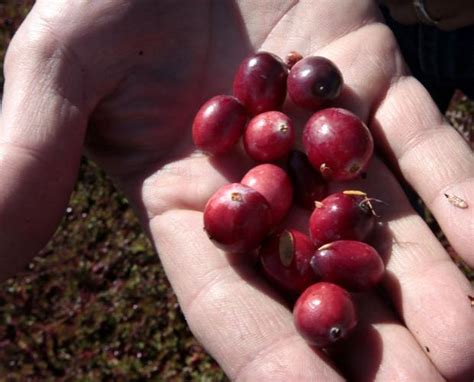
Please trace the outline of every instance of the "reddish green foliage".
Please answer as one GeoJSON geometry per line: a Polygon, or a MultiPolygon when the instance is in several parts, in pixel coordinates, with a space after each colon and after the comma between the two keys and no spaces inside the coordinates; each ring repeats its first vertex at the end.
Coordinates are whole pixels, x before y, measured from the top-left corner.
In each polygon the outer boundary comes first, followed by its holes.
{"type": "MultiPolygon", "coordinates": [[[[10,0],[5,0],[4,4],[0,3],[0,74],[3,73],[3,58],[7,47],[14,33],[18,28],[27,12],[34,3],[34,0],[24,0],[20,1],[10,0]]],[[[0,75],[0,89],[3,88],[4,79],[2,75],[0,75]]]]}
{"type": "Polygon", "coordinates": [[[22,381],[28,378],[72,377],[87,380],[103,380],[109,378],[115,381],[128,381],[155,378],[166,380],[224,380],[224,374],[193,338],[179,309],[176,298],[169,285],[157,256],[142,231],[126,200],[116,191],[110,182],[96,166],[85,160],[81,164],[80,178],[60,228],[45,250],[32,262],[25,273],[4,283],[0,289],[0,375],[9,375],[12,380],[22,381]]]}

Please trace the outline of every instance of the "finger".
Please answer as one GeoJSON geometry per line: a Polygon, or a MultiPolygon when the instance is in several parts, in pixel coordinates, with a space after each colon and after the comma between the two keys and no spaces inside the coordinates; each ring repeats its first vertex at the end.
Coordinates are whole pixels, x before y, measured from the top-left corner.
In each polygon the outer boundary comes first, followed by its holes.
{"type": "Polygon", "coordinates": [[[397,381],[401,380],[412,381],[443,381],[443,379],[412,335],[403,324],[401,324],[390,309],[375,292],[353,295],[356,303],[359,316],[359,322],[355,331],[346,342],[341,344],[334,352],[333,356],[340,368],[351,381],[397,381]]]}
{"type": "MultiPolygon", "coordinates": [[[[472,324],[473,318],[467,295],[473,293],[468,282],[454,264],[426,225],[410,208],[397,183],[389,176],[371,178],[370,174],[365,184],[375,187],[375,197],[388,201],[395,211],[404,211],[386,218],[395,243],[389,251],[391,255],[387,267],[390,278],[386,285],[401,317],[420,345],[429,347],[431,351],[428,355],[443,376],[449,379],[464,378],[472,372],[473,346],[472,324]]],[[[402,151],[410,144],[403,135],[415,136],[430,119],[441,121],[441,116],[428,95],[415,80],[409,78],[426,97],[416,98],[411,94],[388,95],[395,85],[391,80],[403,73],[404,67],[395,42],[392,46],[393,36],[387,31],[377,34],[378,25],[367,26],[351,35],[326,47],[323,52],[335,61],[341,68],[348,88],[353,92],[353,96],[342,101],[363,118],[376,114],[371,125],[377,143],[389,153],[402,151]],[[390,97],[391,105],[385,104],[390,97]],[[372,29],[372,34],[364,33],[372,29]]],[[[426,144],[420,138],[412,151],[418,155],[397,161],[402,173],[421,195],[436,215],[454,246],[467,258],[472,247],[468,242],[472,236],[472,215],[450,205],[441,205],[430,202],[430,194],[438,192],[452,193],[469,199],[466,184],[462,189],[455,187],[466,179],[472,179],[472,157],[464,142],[454,130],[445,126],[443,135],[438,135],[438,144],[433,146],[433,140],[428,133],[423,138],[430,142],[426,144]],[[456,190],[447,186],[451,183],[456,190]]],[[[381,174],[388,174],[383,169],[379,169],[381,174]]]]}
{"type": "Polygon", "coordinates": [[[454,129],[447,124],[429,95],[419,82],[412,77],[402,76],[404,69],[403,63],[390,31],[385,29],[377,31],[378,25],[364,27],[366,31],[360,30],[358,37],[350,35],[345,41],[335,43],[324,49],[323,53],[334,59],[341,67],[347,87],[351,90],[342,96],[341,104],[355,112],[364,119],[373,118],[369,121],[377,145],[386,152],[394,165],[419,194],[432,212],[455,249],[470,265],[474,265],[474,253],[472,249],[472,234],[474,230],[474,210],[457,208],[448,201],[445,195],[455,195],[468,202],[474,199],[474,158],[468,145],[454,129]],[[370,47],[362,46],[348,39],[369,42],[370,47]],[[338,47],[344,43],[347,48],[343,50],[338,47]],[[368,32],[372,28],[372,38],[368,32]]]}
{"type": "Polygon", "coordinates": [[[474,373],[472,361],[474,357],[474,334],[472,330],[474,323],[474,317],[468,296],[473,294],[472,288],[468,281],[452,261],[425,223],[411,208],[398,183],[381,162],[375,159],[368,170],[366,179],[339,186],[365,190],[373,197],[387,202],[388,206],[380,205],[377,211],[382,217],[383,226],[374,245],[386,260],[386,274],[384,285],[399,315],[418,343],[420,347],[431,349],[426,354],[443,376],[449,380],[465,380],[474,373]]]}
{"type": "Polygon", "coordinates": [[[292,314],[284,303],[264,282],[261,276],[255,270],[248,258],[230,258],[220,251],[210,242],[202,228],[202,212],[179,210],[172,210],[151,219],[150,228],[164,267],[193,333],[219,363],[231,380],[267,380],[269,376],[278,381],[309,381],[317,379],[332,381],[343,380],[321,353],[313,351],[296,332],[292,320],[292,314]]]}
{"type": "Polygon", "coordinates": [[[281,1],[283,0],[258,1],[258,8],[253,1],[240,1],[239,6],[252,44],[256,50],[268,50],[276,53],[283,57],[290,52],[295,50],[305,56],[341,37],[346,35],[366,24],[370,23],[378,17],[378,8],[375,2],[365,0],[348,2],[343,4],[330,0],[319,0],[281,1]]]}
{"type": "Polygon", "coordinates": [[[157,171],[151,176],[141,181],[133,182],[138,188],[130,188],[126,183],[122,187],[131,195],[133,199],[142,198],[149,218],[156,216],[168,210],[170,206],[180,209],[189,209],[199,211],[203,211],[209,197],[221,186],[226,183],[239,182],[247,170],[251,168],[253,162],[247,155],[243,155],[241,147],[236,147],[234,150],[219,158],[215,159],[201,152],[196,152],[191,156],[183,158],[181,156],[170,160],[163,166],[159,165],[157,171]],[[139,188],[143,181],[143,187],[139,188]]]}
{"type": "Polygon", "coordinates": [[[0,241],[0,279],[18,270],[34,255],[38,252],[51,236],[60,220],[73,187],[80,158],[83,137],[86,126],[80,69],[61,44],[52,38],[47,27],[36,22],[33,13],[17,33],[9,49],[5,65],[5,84],[0,132],[0,241]]]}
{"type": "Polygon", "coordinates": [[[462,198],[468,205],[474,203],[474,157],[468,145],[458,133],[445,122],[426,90],[415,79],[408,77],[402,77],[392,84],[385,98],[376,112],[373,125],[378,138],[389,143],[389,149],[405,178],[422,198],[437,220],[453,247],[470,265],[474,265],[474,253],[472,249],[472,235],[474,231],[474,211],[472,207],[464,209],[458,208],[449,202],[445,195],[452,195],[462,198]]]}
{"type": "MultiPolygon", "coordinates": [[[[345,88],[337,104],[352,110],[363,119],[369,122],[377,145],[386,152],[394,167],[400,170],[405,178],[421,196],[436,218],[454,248],[470,265],[474,265],[474,252],[472,252],[472,233],[474,229],[474,213],[472,208],[460,209],[455,207],[446,200],[445,194],[454,195],[474,204],[474,164],[472,152],[467,144],[457,132],[446,123],[427,92],[414,78],[405,75],[406,70],[396,42],[390,30],[382,24],[371,23],[350,34],[335,41],[312,54],[322,54],[331,59],[339,66],[344,77],[345,88]]],[[[273,48],[281,54],[290,48],[284,44],[268,43],[268,49],[273,48]]]]}

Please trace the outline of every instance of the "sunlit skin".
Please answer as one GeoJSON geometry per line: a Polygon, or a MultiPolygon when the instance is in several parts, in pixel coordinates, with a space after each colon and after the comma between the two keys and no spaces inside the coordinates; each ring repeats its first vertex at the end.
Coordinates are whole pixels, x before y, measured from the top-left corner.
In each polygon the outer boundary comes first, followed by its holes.
{"type": "MultiPolygon", "coordinates": [[[[472,208],[462,209],[452,206],[443,194],[456,195],[470,203],[474,198],[472,155],[470,147],[446,123],[423,86],[408,74],[393,36],[382,20],[374,0],[254,1],[197,1],[113,0],[91,1],[39,0],[10,45],[5,64],[6,80],[0,129],[0,268],[3,278],[16,272],[43,247],[55,230],[63,214],[75,182],[81,153],[85,153],[100,165],[128,197],[155,246],[192,331],[232,380],[264,380],[270,375],[279,380],[315,381],[368,380],[465,380],[473,375],[474,346],[473,315],[467,295],[474,295],[470,285],[426,225],[411,208],[396,178],[402,177],[421,195],[458,253],[472,266],[474,262],[472,247],[472,208]],[[231,94],[233,76],[242,59],[258,49],[284,57],[291,51],[328,57],[342,70],[345,86],[337,103],[358,115],[370,127],[385,162],[374,156],[365,178],[342,185],[330,184],[331,191],[356,188],[388,203],[381,213],[389,238],[379,243],[387,269],[383,299],[376,292],[362,296],[356,303],[365,308],[358,325],[362,333],[356,342],[347,345],[337,357],[339,367],[326,355],[312,349],[295,330],[291,310],[244,257],[227,256],[209,240],[203,228],[203,210],[207,200],[222,185],[240,180],[253,163],[238,148],[216,160],[195,151],[190,129],[194,115],[205,101],[216,94],[231,94]]],[[[295,208],[288,219],[296,226],[308,224],[309,212],[295,208]]],[[[309,115],[287,108],[301,127],[309,115]]]]}

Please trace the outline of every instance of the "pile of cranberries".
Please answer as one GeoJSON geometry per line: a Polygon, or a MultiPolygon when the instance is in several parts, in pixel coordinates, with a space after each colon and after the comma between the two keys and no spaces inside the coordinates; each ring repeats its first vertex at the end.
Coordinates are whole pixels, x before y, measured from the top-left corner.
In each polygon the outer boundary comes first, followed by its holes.
{"type": "Polygon", "coordinates": [[[365,291],[379,283],[384,274],[384,264],[378,252],[367,243],[374,230],[376,216],[372,205],[373,199],[361,191],[349,190],[328,195],[327,182],[352,180],[364,174],[373,153],[373,140],[369,129],[355,114],[341,108],[327,107],[336,103],[343,85],[343,77],[338,68],[327,58],[314,56],[303,58],[297,53],[291,51],[285,62],[269,52],[258,52],[245,59],[238,68],[233,83],[233,95],[217,95],[206,102],[196,114],[192,129],[193,139],[197,148],[211,155],[220,155],[227,152],[242,139],[244,150],[258,164],[247,172],[240,182],[224,185],[208,200],[204,213],[204,229],[215,245],[230,253],[246,254],[258,251],[262,273],[276,288],[296,302],[293,309],[295,326],[301,335],[312,345],[324,348],[349,335],[357,323],[357,313],[350,293],[365,291]],[[294,124],[289,116],[281,111],[287,94],[294,104],[315,113],[306,122],[301,137],[297,137],[294,124]],[[307,233],[285,226],[285,218],[293,204],[311,211],[307,233]],[[296,138],[301,139],[305,153],[294,149],[296,138]]]}

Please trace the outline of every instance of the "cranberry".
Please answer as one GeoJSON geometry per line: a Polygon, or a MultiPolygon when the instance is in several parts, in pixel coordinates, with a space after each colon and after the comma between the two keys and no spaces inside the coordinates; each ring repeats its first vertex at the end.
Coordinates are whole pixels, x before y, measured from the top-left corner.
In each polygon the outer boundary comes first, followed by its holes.
{"type": "Polygon", "coordinates": [[[310,236],[314,244],[318,247],[326,243],[342,239],[364,241],[372,231],[375,223],[375,215],[370,200],[365,193],[358,191],[345,191],[335,193],[330,195],[320,202],[317,202],[309,221],[309,228],[310,236]]]}
{"type": "Polygon", "coordinates": [[[292,122],[288,116],[278,111],[269,111],[258,115],[251,119],[245,130],[243,140],[246,151],[251,158],[257,161],[273,161],[286,155],[290,150],[295,140],[295,134],[292,122]]]}
{"type": "Polygon", "coordinates": [[[270,208],[264,197],[257,191],[247,186],[237,183],[233,183],[221,187],[207,202],[204,212],[204,228],[211,240],[219,247],[227,252],[236,253],[248,252],[257,248],[268,232],[270,227],[270,208]]]}
{"type": "Polygon", "coordinates": [[[303,144],[309,160],[314,167],[328,180],[342,181],[354,179],[365,170],[373,153],[374,146],[372,136],[369,130],[357,116],[347,110],[339,108],[328,108],[315,113],[306,123],[303,134],[303,144]]]}
{"type": "Polygon", "coordinates": [[[194,144],[200,149],[214,155],[223,153],[229,150],[239,139],[244,129],[247,118],[245,109],[237,99],[231,96],[223,95],[219,95],[210,99],[200,108],[195,117],[192,127],[192,133],[194,144]]]}
{"type": "Polygon", "coordinates": [[[380,256],[376,250],[368,244],[357,241],[343,240],[339,240],[325,245],[319,248],[312,259],[311,264],[316,273],[321,276],[323,280],[337,284],[351,291],[359,292],[367,290],[379,283],[383,277],[384,273],[384,264],[380,256]]]}
{"type": "Polygon", "coordinates": [[[293,312],[296,329],[309,344],[319,347],[326,347],[345,337],[354,329],[357,324],[357,317],[355,307],[349,293],[342,288],[334,284],[326,282],[321,282],[313,285],[306,289],[296,302],[293,312]]]}
{"type": "Polygon", "coordinates": [[[318,281],[318,277],[315,274],[310,264],[311,259],[315,252],[315,248],[308,236],[296,230],[286,230],[269,236],[263,243],[259,251],[260,259],[265,275],[271,282],[284,291],[294,294],[298,294],[302,292],[310,285],[318,281]]]}
{"type": "Polygon", "coordinates": [[[286,82],[288,73],[286,66],[280,58],[268,52],[258,52],[245,59],[240,65],[234,78],[233,89],[233,93],[245,107],[250,114],[255,115],[267,111],[280,109],[286,97],[286,82]]]}
{"type": "Polygon", "coordinates": [[[294,192],[294,202],[301,207],[312,211],[315,207],[315,201],[323,199],[327,194],[327,184],[320,174],[314,169],[308,160],[306,155],[302,152],[295,150],[290,152],[287,163],[288,173],[292,181],[294,192]]]}
{"type": "Polygon", "coordinates": [[[288,53],[286,57],[285,62],[287,65],[288,69],[290,69],[299,61],[303,58],[301,54],[295,51],[292,51],[288,53]]]}
{"type": "Polygon", "coordinates": [[[317,56],[303,58],[293,66],[289,73],[287,83],[289,96],[296,105],[312,110],[318,109],[328,101],[333,100],[339,96],[343,83],[342,74],[333,62],[326,58],[317,56]]]}
{"type": "Polygon", "coordinates": [[[287,214],[291,206],[293,193],[292,185],[288,176],[284,170],[277,166],[272,164],[261,164],[248,171],[241,181],[241,183],[254,189],[260,193],[267,201],[270,207],[271,221],[272,226],[276,226],[287,214]]]}

